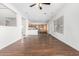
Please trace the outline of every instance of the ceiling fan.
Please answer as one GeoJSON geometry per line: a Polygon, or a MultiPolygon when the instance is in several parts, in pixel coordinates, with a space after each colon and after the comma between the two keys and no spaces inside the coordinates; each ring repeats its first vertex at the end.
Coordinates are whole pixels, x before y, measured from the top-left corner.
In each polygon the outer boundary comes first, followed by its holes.
{"type": "Polygon", "coordinates": [[[41,11],[42,9],[42,4],[46,5],[50,5],[52,3],[35,3],[31,5],[28,7],[32,7],[36,5],[38,6],[41,11]]]}

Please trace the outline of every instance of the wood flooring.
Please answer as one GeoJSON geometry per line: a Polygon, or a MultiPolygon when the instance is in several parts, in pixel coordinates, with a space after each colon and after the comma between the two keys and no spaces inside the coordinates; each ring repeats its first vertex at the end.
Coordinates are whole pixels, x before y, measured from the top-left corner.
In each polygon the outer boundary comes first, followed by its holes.
{"type": "Polygon", "coordinates": [[[3,48],[5,49],[0,50],[0,56],[79,56],[79,52],[69,46],[64,43],[63,43],[57,39],[52,36],[48,34],[43,34],[42,32],[42,34],[30,36],[27,37],[22,40],[20,40],[12,44],[7,47],[3,48]]]}

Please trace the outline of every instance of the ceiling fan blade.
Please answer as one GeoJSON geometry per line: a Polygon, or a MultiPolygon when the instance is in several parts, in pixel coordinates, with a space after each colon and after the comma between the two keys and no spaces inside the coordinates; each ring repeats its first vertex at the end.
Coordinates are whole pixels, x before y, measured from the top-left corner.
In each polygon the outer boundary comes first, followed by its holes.
{"type": "Polygon", "coordinates": [[[52,3],[43,3],[41,4],[49,5],[52,3]]]}
{"type": "Polygon", "coordinates": [[[30,7],[32,7],[36,5],[37,4],[34,4],[30,5],[30,7]]]}
{"type": "Polygon", "coordinates": [[[39,9],[42,10],[42,8],[43,7],[39,6],[39,9]]]}

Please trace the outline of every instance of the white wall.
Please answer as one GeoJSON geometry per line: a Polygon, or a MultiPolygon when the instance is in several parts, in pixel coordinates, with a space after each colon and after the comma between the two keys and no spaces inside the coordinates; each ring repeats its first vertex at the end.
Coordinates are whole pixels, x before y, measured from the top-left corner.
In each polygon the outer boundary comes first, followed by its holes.
{"type": "MultiPolygon", "coordinates": [[[[11,27],[7,26],[0,26],[0,49],[1,49],[13,43],[22,38],[22,19],[21,15],[17,12],[16,13],[16,17],[17,25],[12,27],[10,26],[11,27]]],[[[14,11],[12,8],[13,7],[7,4],[4,4],[9,8],[12,7],[10,8],[14,11]],[[11,7],[9,7],[9,6],[10,6],[11,7]]]]}
{"type": "Polygon", "coordinates": [[[17,21],[17,26],[13,27],[15,26],[11,27],[12,26],[8,27],[10,26],[0,26],[0,49],[1,49],[15,42],[20,39],[21,39],[22,34],[21,33],[21,18],[18,14],[16,19],[17,21]]]}
{"type": "Polygon", "coordinates": [[[29,22],[27,18],[26,20],[26,36],[28,36],[28,26],[29,22]]]}
{"type": "Polygon", "coordinates": [[[71,4],[66,4],[61,11],[57,14],[48,22],[48,27],[49,25],[48,29],[48,33],[49,33],[53,36],[57,38],[65,43],[79,51],[79,4],[75,3],[76,4],[73,3],[69,3],[71,4]],[[63,16],[64,16],[64,34],[62,34],[54,32],[53,20],[55,20],[59,18],[59,17],[63,16]],[[51,29],[51,27],[52,27],[52,28],[51,29]]]}

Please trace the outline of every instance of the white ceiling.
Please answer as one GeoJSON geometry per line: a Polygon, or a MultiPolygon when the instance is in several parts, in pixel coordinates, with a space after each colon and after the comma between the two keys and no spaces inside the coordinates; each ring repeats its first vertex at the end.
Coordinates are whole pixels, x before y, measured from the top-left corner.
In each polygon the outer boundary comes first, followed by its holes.
{"type": "Polygon", "coordinates": [[[0,3],[0,17],[16,17],[16,15],[12,10],[8,8],[4,5],[0,3]]]}
{"type": "Polygon", "coordinates": [[[28,19],[32,22],[46,23],[54,14],[55,16],[55,12],[56,14],[59,10],[60,9],[64,6],[64,3],[51,3],[51,5],[42,5],[42,8],[44,9],[40,10],[37,6],[32,7],[28,7],[34,3],[11,3],[12,7],[13,6],[20,12],[25,16],[23,17],[28,17],[28,19]]]}

